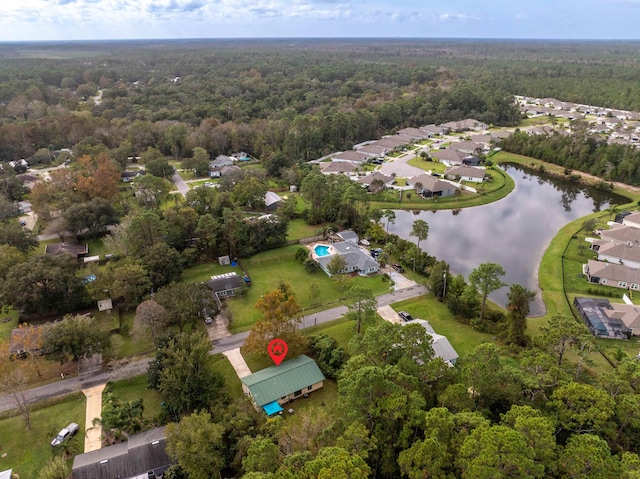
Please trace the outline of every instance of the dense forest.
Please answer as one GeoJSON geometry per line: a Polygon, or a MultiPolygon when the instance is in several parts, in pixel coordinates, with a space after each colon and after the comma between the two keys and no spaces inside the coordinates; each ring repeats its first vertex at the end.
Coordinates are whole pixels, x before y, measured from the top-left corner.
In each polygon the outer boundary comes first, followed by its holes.
{"type": "MultiPolygon", "coordinates": [[[[371,211],[370,195],[344,175],[321,175],[305,162],[406,127],[472,117],[489,124],[516,126],[522,117],[512,98],[515,93],[640,111],[638,43],[600,42],[353,40],[193,41],[0,44],[0,304],[35,316],[71,312],[109,294],[119,315],[118,334],[128,335],[121,316],[128,313],[157,326],[149,385],[167,396],[158,424],[168,423],[168,450],[176,464],[165,478],[240,477],[258,479],[348,477],[413,478],[640,478],[640,363],[621,350],[612,369],[598,376],[587,369],[595,344],[585,327],[569,316],[556,315],[532,338],[525,333],[531,292],[513,284],[506,312],[484,311],[490,286],[479,286],[504,274],[500,265],[487,263],[467,278],[450,276],[447,264],[419,251],[419,240],[428,236],[428,224],[411,231],[418,243],[394,237],[382,250],[380,259],[412,263],[456,319],[494,337],[460,357],[453,368],[437,357],[422,326],[374,322],[376,300],[371,291],[352,288],[345,292],[350,318],[367,324],[344,348],[328,335],[300,339],[300,348],[313,357],[337,390],[335,403],[307,409],[288,422],[285,416],[267,420],[244,399],[233,401],[221,377],[202,365],[212,362],[210,341],[192,330],[205,308],[213,314],[218,308],[203,301],[212,295],[200,285],[180,280],[184,270],[226,254],[240,259],[286,243],[290,219],[301,218],[324,234],[327,228],[352,228],[378,244],[387,243],[393,211],[371,211]],[[34,235],[16,222],[14,202],[27,196],[50,234],[101,237],[114,260],[84,269],[67,258],[30,254],[38,244],[34,235]],[[207,175],[210,158],[242,151],[253,157],[249,165],[219,180],[216,188],[200,187],[171,199],[169,178],[176,165],[200,178],[207,175]],[[70,163],[27,191],[7,163],[24,157],[31,165],[70,163]],[[287,190],[294,184],[301,194],[284,201],[278,215],[246,219],[248,212],[264,214],[266,189],[287,190]],[[123,187],[121,173],[136,156],[147,172],[123,187]]],[[[636,149],[601,142],[575,122],[572,135],[530,136],[517,133],[503,143],[505,149],[592,173],[605,179],[640,183],[636,149]]],[[[274,290],[264,294],[255,307],[277,326],[288,325],[298,336],[298,305],[289,285],[273,281],[274,290]]],[[[104,430],[132,433],[141,428],[142,403],[121,403],[108,395],[102,419],[104,430]]],[[[82,357],[65,349],[51,332],[44,341],[52,357],[82,357]]],[[[75,329],[88,342],[89,319],[68,318],[55,324],[75,329]]],[[[308,254],[303,251],[301,264],[309,268],[308,254]]]]}

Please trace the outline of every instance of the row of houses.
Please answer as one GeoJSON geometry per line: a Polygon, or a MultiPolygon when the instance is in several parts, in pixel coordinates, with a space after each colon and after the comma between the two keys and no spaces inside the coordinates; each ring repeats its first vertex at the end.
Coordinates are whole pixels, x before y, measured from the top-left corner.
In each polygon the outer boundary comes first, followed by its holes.
{"type": "MultiPolygon", "coordinates": [[[[615,143],[635,145],[640,145],[640,113],[636,112],[561,101],[553,98],[537,98],[521,96],[515,96],[521,111],[529,116],[545,116],[563,118],[570,120],[583,120],[589,123],[589,131],[593,134],[606,135],[610,143],[615,143]]],[[[525,130],[532,134],[549,134],[556,131],[563,135],[569,133],[565,126],[549,127],[533,127],[525,130]]]]}
{"type": "MultiPolygon", "coordinates": [[[[620,222],[609,222],[609,228],[595,231],[597,237],[587,237],[591,250],[597,253],[597,260],[591,258],[583,267],[583,272],[590,283],[613,287],[629,291],[630,295],[634,291],[640,291],[640,213],[619,215],[620,222]]],[[[607,300],[594,298],[582,298],[576,297],[574,303],[585,324],[594,336],[615,339],[625,339],[640,335],[640,309],[629,301],[625,304],[611,303],[607,300]]]]}

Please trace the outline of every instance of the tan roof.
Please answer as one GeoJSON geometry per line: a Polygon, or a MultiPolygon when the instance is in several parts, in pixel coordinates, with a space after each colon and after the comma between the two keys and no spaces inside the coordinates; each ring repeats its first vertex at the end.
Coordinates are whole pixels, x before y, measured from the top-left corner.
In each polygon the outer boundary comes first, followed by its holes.
{"type": "Polygon", "coordinates": [[[384,174],[378,171],[376,171],[369,174],[364,177],[358,179],[357,182],[362,184],[371,185],[372,182],[377,179],[381,180],[385,184],[391,183],[394,179],[393,177],[384,174]]]}
{"type": "Polygon", "coordinates": [[[345,161],[339,162],[331,162],[322,167],[321,171],[326,174],[327,173],[349,173],[354,171],[358,166],[351,162],[345,161]]]}
{"type": "Polygon", "coordinates": [[[620,319],[625,325],[627,327],[631,329],[640,329],[640,306],[617,303],[610,303],[614,310],[604,310],[608,317],[620,319]]]}
{"type": "Polygon", "coordinates": [[[626,266],[612,263],[607,263],[593,260],[589,260],[588,263],[589,275],[607,279],[618,282],[621,281],[628,283],[640,284],[640,270],[630,268],[626,266]]]}
{"type": "Polygon", "coordinates": [[[341,160],[348,161],[356,163],[361,163],[367,160],[368,156],[362,153],[352,150],[348,150],[332,156],[334,160],[341,160]]]}
{"type": "Polygon", "coordinates": [[[456,166],[450,167],[445,170],[445,175],[457,175],[466,177],[479,178],[484,178],[486,171],[483,169],[464,165],[466,166],[456,166]]]}
{"type": "Polygon", "coordinates": [[[454,142],[449,145],[449,148],[469,153],[473,153],[477,150],[482,150],[483,146],[482,144],[470,141],[463,141],[461,142],[454,142]]]}
{"type": "Polygon", "coordinates": [[[605,255],[621,259],[624,261],[640,262],[640,247],[636,246],[629,246],[623,243],[608,242],[599,246],[598,255],[605,255]]]}
{"type": "Polygon", "coordinates": [[[431,152],[431,156],[435,157],[442,161],[446,161],[450,163],[456,163],[460,164],[467,155],[464,153],[457,150],[449,149],[445,149],[441,150],[436,150],[431,152]]]}
{"type": "Polygon", "coordinates": [[[423,189],[428,191],[435,192],[450,190],[454,190],[457,188],[453,184],[437,179],[437,178],[425,173],[407,180],[407,183],[414,186],[419,183],[421,183],[423,189]]]}
{"type": "Polygon", "coordinates": [[[387,154],[390,148],[386,147],[378,146],[371,144],[370,145],[366,145],[357,149],[356,151],[370,155],[378,155],[383,156],[387,154]]]}
{"type": "Polygon", "coordinates": [[[640,212],[630,214],[623,219],[623,224],[627,225],[627,222],[638,223],[640,223],[640,212]]]}
{"type": "Polygon", "coordinates": [[[603,240],[625,243],[629,241],[640,244],[640,229],[631,226],[623,225],[615,226],[608,230],[601,230],[597,232],[603,240]]]}

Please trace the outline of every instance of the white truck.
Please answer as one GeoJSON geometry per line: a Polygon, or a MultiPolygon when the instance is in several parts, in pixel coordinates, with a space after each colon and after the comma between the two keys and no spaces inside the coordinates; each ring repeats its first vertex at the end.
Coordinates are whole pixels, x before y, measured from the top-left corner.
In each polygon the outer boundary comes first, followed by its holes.
{"type": "Polygon", "coordinates": [[[57,446],[61,444],[68,439],[75,435],[79,428],[78,424],[72,422],[58,433],[58,434],[51,442],[51,446],[53,447],[57,446]]]}

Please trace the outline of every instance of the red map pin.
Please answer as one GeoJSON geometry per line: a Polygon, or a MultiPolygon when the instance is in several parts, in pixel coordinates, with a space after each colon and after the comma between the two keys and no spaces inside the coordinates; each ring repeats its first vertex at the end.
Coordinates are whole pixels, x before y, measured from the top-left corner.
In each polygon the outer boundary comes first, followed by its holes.
{"type": "Polygon", "coordinates": [[[283,340],[276,338],[271,341],[268,345],[268,353],[271,358],[278,367],[286,356],[288,351],[288,347],[287,343],[283,340]]]}

